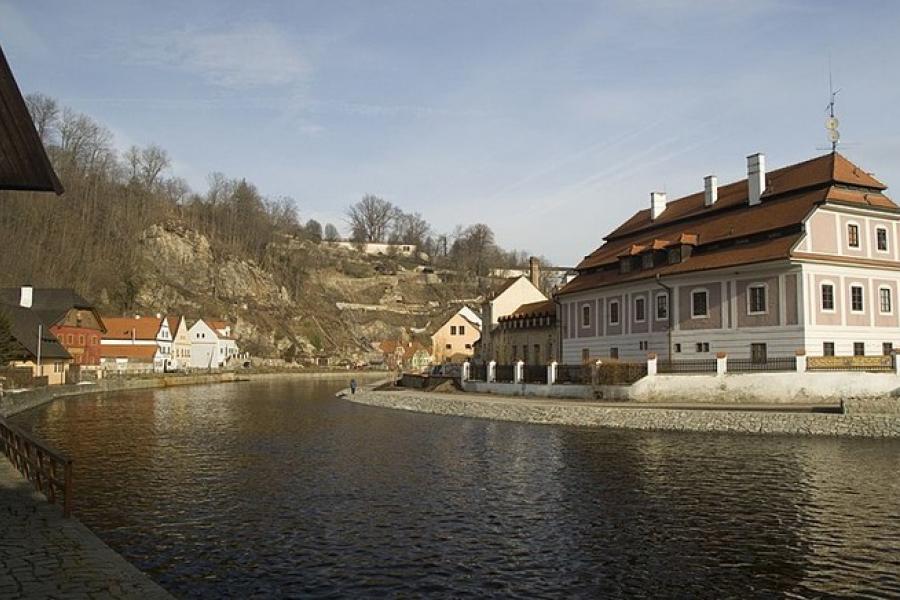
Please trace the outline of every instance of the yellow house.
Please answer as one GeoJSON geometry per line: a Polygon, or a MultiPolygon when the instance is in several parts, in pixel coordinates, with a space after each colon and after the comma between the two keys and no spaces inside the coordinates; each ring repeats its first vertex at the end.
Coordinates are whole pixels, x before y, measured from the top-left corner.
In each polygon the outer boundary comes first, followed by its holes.
{"type": "Polygon", "coordinates": [[[481,336],[482,321],[480,316],[467,306],[463,306],[446,320],[431,336],[433,349],[432,354],[436,363],[455,362],[462,362],[472,357],[474,353],[474,346],[481,336]]]}

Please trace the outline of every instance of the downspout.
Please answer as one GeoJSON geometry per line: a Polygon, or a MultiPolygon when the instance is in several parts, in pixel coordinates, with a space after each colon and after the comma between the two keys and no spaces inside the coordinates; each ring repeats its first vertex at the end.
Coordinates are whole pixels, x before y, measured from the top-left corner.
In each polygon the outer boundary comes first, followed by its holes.
{"type": "Polygon", "coordinates": [[[560,364],[562,360],[562,345],[563,341],[562,320],[562,309],[558,294],[553,294],[552,299],[556,307],[557,333],[557,345],[556,356],[553,358],[560,364]]]}
{"type": "Polygon", "coordinates": [[[661,282],[661,276],[658,272],[655,277],[656,284],[667,291],[667,312],[668,316],[667,339],[667,355],[669,364],[672,364],[672,342],[673,320],[673,309],[672,288],[666,285],[661,282]]]}

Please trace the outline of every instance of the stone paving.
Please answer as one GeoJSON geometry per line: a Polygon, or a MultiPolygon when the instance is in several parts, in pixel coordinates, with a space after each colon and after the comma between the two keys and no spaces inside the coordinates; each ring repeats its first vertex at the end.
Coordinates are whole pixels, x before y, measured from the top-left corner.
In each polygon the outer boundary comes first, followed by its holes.
{"type": "Polygon", "coordinates": [[[60,507],[49,504],[0,454],[0,599],[104,599],[109,598],[172,599],[168,593],[97,538],[89,529],[75,519],[64,519],[60,507]]]}

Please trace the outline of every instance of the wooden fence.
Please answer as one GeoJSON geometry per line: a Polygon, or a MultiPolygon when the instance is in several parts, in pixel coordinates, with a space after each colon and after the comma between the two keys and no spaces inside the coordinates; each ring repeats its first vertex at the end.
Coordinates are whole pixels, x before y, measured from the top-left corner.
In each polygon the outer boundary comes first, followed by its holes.
{"type": "Polygon", "coordinates": [[[73,461],[61,454],[47,447],[45,443],[37,439],[26,432],[10,424],[4,419],[0,419],[0,449],[20,473],[33,484],[38,491],[45,495],[50,503],[56,503],[58,498],[62,497],[63,516],[67,517],[71,515],[73,504],[73,461]]]}

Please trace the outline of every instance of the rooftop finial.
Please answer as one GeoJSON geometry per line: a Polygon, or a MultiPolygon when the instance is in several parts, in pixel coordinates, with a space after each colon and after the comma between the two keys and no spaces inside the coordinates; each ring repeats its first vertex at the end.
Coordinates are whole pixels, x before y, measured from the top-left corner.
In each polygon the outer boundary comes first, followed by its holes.
{"type": "Polygon", "coordinates": [[[836,95],[839,93],[840,89],[834,91],[832,80],[831,65],[829,56],[829,84],[830,100],[827,108],[828,116],[825,121],[825,125],[827,132],[828,138],[831,144],[832,152],[835,152],[840,139],[840,134],[838,130],[839,121],[835,116],[834,108],[836,95]]]}

